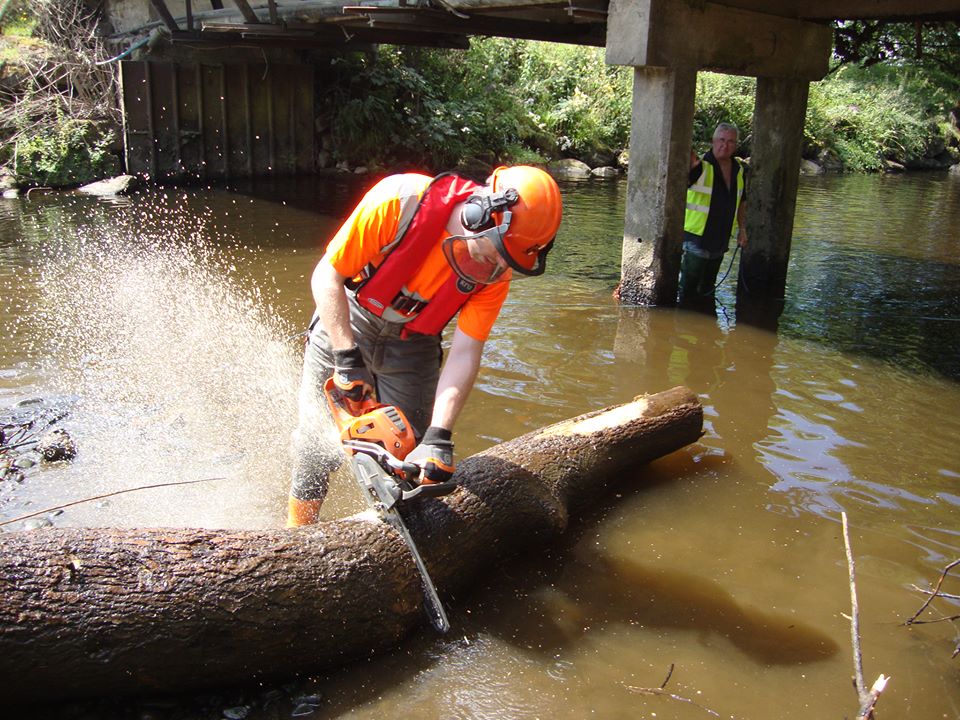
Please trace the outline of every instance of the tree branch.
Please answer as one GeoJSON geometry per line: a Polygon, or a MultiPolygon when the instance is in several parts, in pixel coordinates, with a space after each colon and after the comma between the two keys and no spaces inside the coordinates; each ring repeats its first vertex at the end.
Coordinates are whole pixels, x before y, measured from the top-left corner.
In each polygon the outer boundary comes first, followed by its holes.
{"type": "Polygon", "coordinates": [[[936,597],[940,596],[945,597],[949,597],[940,593],[943,582],[951,570],[958,565],[960,565],[960,557],[944,567],[934,589],[926,600],[911,618],[903,624],[908,626],[913,624],[917,624],[917,618],[926,610],[936,597]]]}
{"type": "Polygon", "coordinates": [[[842,511],[841,516],[850,587],[851,603],[851,614],[849,618],[851,626],[851,637],[855,675],[854,679],[860,705],[858,711],[857,720],[871,720],[876,702],[890,678],[881,674],[870,689],[866,689],[863,673],[859,626],[859,610],[855,577],[855,565],[850,540],[846,513],[842,511]]]}

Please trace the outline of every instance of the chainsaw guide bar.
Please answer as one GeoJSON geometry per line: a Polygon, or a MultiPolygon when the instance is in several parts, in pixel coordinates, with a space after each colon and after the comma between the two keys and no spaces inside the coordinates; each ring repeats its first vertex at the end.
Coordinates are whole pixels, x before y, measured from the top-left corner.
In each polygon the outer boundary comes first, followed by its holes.
{"type": "MultiPolygon", "coordinates": [[[[405,494],[432,487],[420,485],[412,491],[404,491],[393,477],[384,469],[367,448],[358,448],[361,442],[343,443],[355,451],[350,457],[355,476],[368,505],[385,522],[392,526],[399,534],[404,541],[420,573],[424,591],[424,608],[434,628],[441,633],[445,633],[451,628],[435,586],[432,581],[425,563],[397,508],[397,503],[405,499],[405,494]]],[[[375,446],[377,450],[385,453],[379,446],[375,446]]],[[[443,488],[448,492],[453,488],[443,488]]]]}

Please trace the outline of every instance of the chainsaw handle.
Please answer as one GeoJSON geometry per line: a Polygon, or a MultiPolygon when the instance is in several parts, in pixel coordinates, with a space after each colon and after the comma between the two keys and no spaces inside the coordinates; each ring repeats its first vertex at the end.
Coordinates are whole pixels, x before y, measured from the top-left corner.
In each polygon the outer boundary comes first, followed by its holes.
{"type": "Polygon", "coordinates": [[[420,466],[416,464],[399,460],[378,444],[363,441],[345,440],[342,446],[350,451],[363,453],[375,458],[382,467],[387,468],[402,476],[403,480],[411,481],[419,477],[421,470],[420,466]]]}
{"type": "Polygon", "coordinates": [[[370,388],[359,381],[355,381],[349,388],[342,387],[335,382],[334,378],[330,377],[325,381],[323,390],[336,422],[339,427],[352,418],[360,416],[380,406],[370,388]]]}

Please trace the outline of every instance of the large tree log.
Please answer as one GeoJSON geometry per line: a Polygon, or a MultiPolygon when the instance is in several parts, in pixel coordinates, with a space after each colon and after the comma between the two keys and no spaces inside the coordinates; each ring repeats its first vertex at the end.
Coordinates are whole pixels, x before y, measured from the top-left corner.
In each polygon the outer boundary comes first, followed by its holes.
{"type": "MultiPolygon", "coordinates": [[[[0,535],[0,676],[7,678],[3,701],[48,700],[119,693],[195,689],[316,670],[391,647],[423,621],[420,578],[403,543],[389,526],[366,513],[297,530],[255,530],[50,528],[0,535]]],[[[463,460],[457,470],[458,490],[444,498],[410,502],[403,513],[441,594],[448,596],[515,551],[550,542],[566,529],[569,517],[588,508],[627,472],[635,478],[638,466],[696,441],[702,433],[702,408],[694,393],[678,388],[546,427],[463,460]]]]}

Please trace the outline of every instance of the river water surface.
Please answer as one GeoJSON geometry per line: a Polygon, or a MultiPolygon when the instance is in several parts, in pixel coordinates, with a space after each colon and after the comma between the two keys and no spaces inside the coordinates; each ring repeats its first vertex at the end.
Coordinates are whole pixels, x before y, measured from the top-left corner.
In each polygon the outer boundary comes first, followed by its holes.
{"type": "MultiPolygon", "coordinates": [[[[705,404],[703,440],[632,475],[573,529],[567,543],[492,569],[485,585],[446,602],[454,630],[442,639],[427,629],[389,655],[309,680],[304,691],[323,695],[311,718],[842,718],[856,715],[849,623],[850,600],[840,512],[847,512],[856,562],[866,680],[893,677],[877,707],[888,718],[960,718],[960,660],[951,658],[960,634],[951,622],[904,627],[945,565],[960,556],[960,177],[943,175],[802,178],[784,309],[758,325],[737,317],[732,273],[720,290],[716,312],[618,307],[609,296],[618,276],[625,182],[564,185],[565,219],[546,277],[517,281],[485,350],[484,369],[455,432],[459,457],[558,420],[679,385],[691,387],[705,404]]],[[[310,316],[309,276],[321,247],[362,189],[362,181],[316,180],[233,189],[151,189],[121,201],[42,193],[0,202],[0,323],[0,409],[34,397],[61,404],[80,452],[72,465],[31,468],[22,482],[0,483],[0,523],[86,498],[98,498],[7,524],[6,532],[43,525],[277,527],[283,524],[289,465],[285,448],[294,422],[300,333],[310,316]],[[174,482],[197,482],[113,495],[117,490],[174,482]]],[[[332,518],[362,509],[353,486],[334,486],[323,513],[332,518]]],[[[251,702],[250,717],[288,717],[293,706],[251,702]]],[[[958,614],[957,605],[939,599],[924,618],[958,614]]]]}

